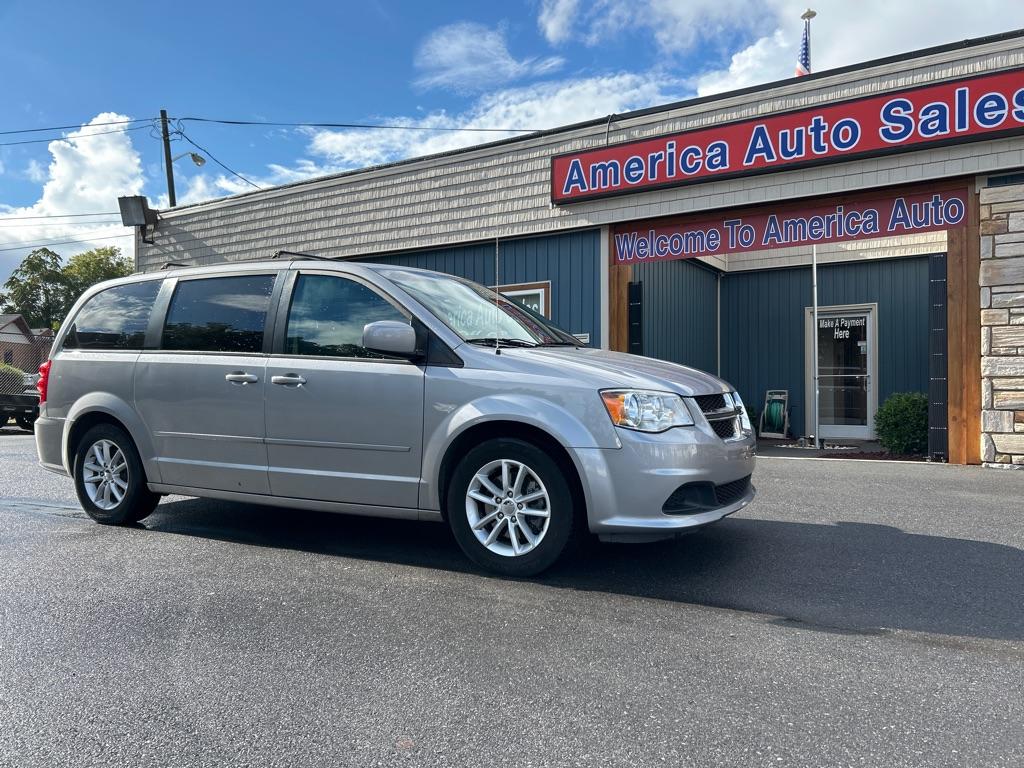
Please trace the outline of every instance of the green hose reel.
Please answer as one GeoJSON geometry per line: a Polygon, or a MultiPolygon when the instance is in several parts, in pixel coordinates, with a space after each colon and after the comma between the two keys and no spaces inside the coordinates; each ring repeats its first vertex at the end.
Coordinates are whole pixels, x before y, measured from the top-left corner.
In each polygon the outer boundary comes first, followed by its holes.
{"type": "Polygon", "coordinates": [[[788,414],[788,390],[768,390],[765,395],[764,406],[762,410],[759,428],[760,436],[784,439],[787,435],[789,429],[788,414]]]}

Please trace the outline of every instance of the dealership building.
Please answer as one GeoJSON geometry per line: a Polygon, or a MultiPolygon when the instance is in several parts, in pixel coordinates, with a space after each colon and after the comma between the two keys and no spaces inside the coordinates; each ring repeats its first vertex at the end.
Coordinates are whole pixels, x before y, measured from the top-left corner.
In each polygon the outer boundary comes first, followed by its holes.
{"type": "Polygon", "coordinates": [[[1024,466],[1024,30],[934,48],[737,91],[617,115],[497,142],[157,212],[151,224],[136,231],[138,269],[155,270],[169,262],[202,265],[270,257],[278,250],[437,269],[494,286],[539,310],[590,345],[652,356],[717,373],[735,385],[752,411],[761,411],[769,394],[788,411],[788,434],[796,437],[813,432],[814,333],[818,342],[821,438],[871,439],[876,408],[894,392],[923,392],[929,397],[929,453],[955,463],[1024,466]],[[812,322],[812,252],[817,255],[818,328],[812,322]]]}

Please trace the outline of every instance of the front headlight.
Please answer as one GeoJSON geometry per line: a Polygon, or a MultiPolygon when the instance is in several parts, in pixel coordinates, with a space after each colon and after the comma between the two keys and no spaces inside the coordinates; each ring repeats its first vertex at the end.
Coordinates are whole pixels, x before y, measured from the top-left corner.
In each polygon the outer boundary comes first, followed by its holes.
{"type": "Polygon", "coordinates": [[[740,414],[741,428],[744,433],[751,433],[753,430],[751,422],[745,406],[742,401],[738,392],[732,392],[732,398],[734,403],[740,410],[740,414]]]}
{"type": "Polygon", "coordinates": [[[661,432],[673,427],[694,425],[693,419],[682,398],[672,393],[638,390],[605,390],[600,393],[606,409],[613,423],[617,426],[644,432],[661,432]]]}

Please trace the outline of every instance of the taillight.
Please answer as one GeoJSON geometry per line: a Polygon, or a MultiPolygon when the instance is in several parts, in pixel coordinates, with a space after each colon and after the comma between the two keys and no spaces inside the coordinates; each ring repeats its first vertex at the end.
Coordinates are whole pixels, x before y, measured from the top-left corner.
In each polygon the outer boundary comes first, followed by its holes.
{"type": "Polygon", "coordinates": [[[48,360],[39,365],[39,377],[36,386],[39,393],[39,404],[41,405],[47,401],[48,379],[52,361],[48,360]]]}

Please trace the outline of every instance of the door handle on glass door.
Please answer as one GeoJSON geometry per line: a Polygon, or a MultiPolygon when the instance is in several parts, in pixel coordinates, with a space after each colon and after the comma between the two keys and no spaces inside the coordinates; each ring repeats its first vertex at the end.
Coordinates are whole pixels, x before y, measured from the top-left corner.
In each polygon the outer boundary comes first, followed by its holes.
{"type": "Polygon", "coordinates": [[[300,375],[294,374],[289,374],[285,375],[277,375],[271,377],[271,383],[278,385],[300,387],[306,383],[306,379],[300,375]]]}
{"type": "Polygon", "coordinates": [[[242,371],[236,371],[225,375],[225,380],[231,383],[245,385],[249,383],[254,383],[258,381],[258,376],[242,371]]]}

